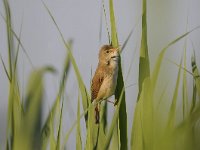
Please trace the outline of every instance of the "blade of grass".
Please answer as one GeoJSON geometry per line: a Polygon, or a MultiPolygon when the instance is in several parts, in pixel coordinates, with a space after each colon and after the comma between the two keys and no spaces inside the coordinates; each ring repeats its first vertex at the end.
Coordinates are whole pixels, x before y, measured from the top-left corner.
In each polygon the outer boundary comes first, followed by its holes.
{"type": "MultiPolygon", "coordinates": [[[[13,104],[12,109],[13,121],[14,129],[13,144],[13,148],[14,146],[15,140],[19,137],[15,136],[18,134],[18,130],[19,130],[21,126],[21,122],[23,121],[23,117],[22,116],[24,112],[23,111],[23,105],[21,104],[20,95],[20,91],[18,83],[17,70],[17,60],[16,58],[18,57],[19,47],[19,41],[18,44],[17,51],[13,65],[13,77],[11,82],[12,86],[11,84],[12,90],[12,98],[13,104]]],[[[20,28],[20,34],[19,36],[21,39],[22,24],[20,28]]]]}
{"type": "Polygon", "coordinates": [[[195,81],[193,78],[193,91],[192,98],[192,102],[190,110],[190,114],[193,113],[194,109],[195,110],[196,103],[197,99],[196,101],[197,93],[197,91],[195,81]]]}
{"type": "MultiPolygon", "coordinates": [[[[94,109],[94,106],[90,103],[88,108],[79,116],[80,117],[76,119],[76,120],[68,131],[66,135],[65,136],[63,147],[62,149],[64,149],[65,146],[68,140],[71,133],[76,126],[77,124],[83,116],[86,116],[84,115],[88,113],[88,111],[90,111],[94,109]]],[[[88,128],[87,130],[89,130],[88,128]]]]}
{"type": "MultiPolygon", "coordinates": [[[[152,81],[152,92],[154,93],[155,88],[157,81],[160,70],[161,65],[164,57],[165,53],[170,46],[176,43],[191,33],[199,28],[200,26],[197,27],[185,33],[177,38],[171,42],[166,46],[163,48],[159,54],[158,59],[157,57],[156,63],[154,67],[154,68],[151,79],[152,81]]],[[[180,66],[179,70],[181,68],[180,66]]]]}
{"type": "Polygon", "coordinates": [[[110,14],[110,18],[111,32],[111,41],[113,42],[111,42],[114,47],[118,47],[119,46],[117,32],[115,19],[114,10],[113,1],[111,0],[109,0],[109,6],[110,14]]]}
{"type": "Polygon", "coordinates": [[[193,76],[194,76],[193,73],[188,70],[186,70],[188,69],[184,67],[169,59],[167,59],[169,62],[175,65],[179,68],[180,68],[190,75],[193,76]]]}
{"type": "Polygon", "coordinates": [[[12,24],[11,21],[11,13],[9,4],[7,0],[3,0],[5,11],[6,16],[6,20],[7,36],[7,40],[8,44],[7,42],[8,48],[8,56],[9,70],[9,74],[11,78],[12,81],[13,66],[13,62],[11,62],[15,59],[13,59],[14,55],[14,50],[13,35],[11,29],[12,24]]]}
{"type": "Polygon", "coordinates": [[[105,102],[102,110],[101,111],[101,117],[100,117],[101,119],[99,127],[98,139],[97,144],[97,150],[100,150],[102,148],[102,144],[104,144],[104,140],[106,139],[106,135],[105,132],[106,134],[107,124],[107,102],[105,102]]]}
{"type": "MultiPolygon", "coordinates": [[[[10,83],[9,88],[8,104],[7,121],[7,134],[6,132],[7,139],[6,137],[7,142],[6,149],[12,149],[15,138],[14,136],[16,131],[15,130],[19,122],[18,121],[20,120],[13,120],[15,119],[14,117],[19,117],[20,115],[17,110],[17,113],[16,111],[17,109],[20,110],[20,107],[17,105],[16,104],[18,101],[19,96],[16,89],[17,89],[16,80],[15,76],[13,73],[13,62],[15,54],[14,50],[14,46],[13,35],[11,30],[12,26],[11,17],[11,12],[9,4],[7,0],[3,0],[3,3],[6,17],[5,18],[6,27],[7,37],[8,56],[8,62],[9,66],[7,70],[4,63],[3,64],[4,68],[10,80],[9,85],[10,83]],[[16,97],[16,101],[14,101],[15,95],[16,97]],[[16,107],[16,108],[14,107],[15,105],[16,107]]],[[[18,119],[20,118],[16,118],[18,119]]]]}
{"type": "MultiPolygon", "coordinates": [[[[61,95],[57,95],[57,97],[53,105],[53,106],[50,111],[46,121],[42,129],[41,135],[42,141],[41,139],[42,143],[41,141],[42,145],[42,150],[46,150],[46,149],[48,142],[49,136],[50,138],[50,143],[52,143],[52,145],[56,145],[54,141],[55,141],[53,137],[54,135],[54,127],[53,129],[54,120],[55,116],[58,111],[59,106],[61,97],[59,96],[61,95]]],[[[55,149],[56,146],[50,146],[54,148],[51,149],[55,149]]]]}
{"type": "Polygon", "coordinates": [[[152,83],[149,77],[144,80],[141,93],[140,98],[137,103],[136,106],[133,123],[132,129],[131,140],[131,149],[143,149],[147,146],[149,150],[153,150],[154,148],[154,123],[153,104],[153,97],[154,95],[152,87],[152,83]]]}
{"type": "Polygon", "coordinates": [[[146,14],[147,16],[146,11],[146,0],[143,0],[143,6],[142,11],[143,9],[142,18],[142,34],[141,45],[140,52],[139,69],[139,88],[138,97],[137,99],[139,100],[140,95],[142,87],[143,82],[145,78],[150,76],[150,70],[149,59],[148,52],[147,35],[147,23],[146,14]]]}
{"type": "Polygon", "coordinates": [[[152,135],[153,126],[152,122],[153,116],[153,108],[152,93],[148,91],[146,92],[152,97],[147,97],[145,100],[143,97],[141,98],[142,102],[138,104],[138,100],[139,102],[142,91],[142,89],[146,89],[153,90],[148,86],[144,86],[143,88],[143,82],[144,82],[146,78],[150,77],[150,65],[148,52],[147,33],[147,17],[146,0],[143,0],[142,11],[142,35],[140,51],[139,68],[139,76],[138,83],[139,89],[137,98],[137,102],[136,106],[135,113],[133,120],[132,130],[131,139],[131,148],[134,149],[142,149],[144,145],[145,144],[149,144],[149,149],[153,148],[152,138],[150,138],[152,135]],[[149,127],[146,128],[145,123],[149,124],[149,127]],[[144,129],[143,130],[141,126],[145,126],[144,129]],[[141,136],[137,135],[141,133],[141,136]],[[143,113],[143,108],[145,110],[143,113]],[[138,140],[137,136],[139,136],[138,140]],[[143,121],[144,123],[141,122],[143,121]]]}
{"type": "Polygon", "coordinates": [[[143,85],[142,92],[143,90],[143,95],[139,101],[142,100],[142,118],[143,136],[144,136],[143,141],[145,146],[144,147],[148,146],[148,148],[149,150],[153,150],[154,148],[154,138],[152,138],[154,134],[154,118],[155,118],[153,113],[154,107],[153,103],[154,103],[153,99],[154,95],[152,88],[152,83],[150,79],[151,78],[145,78],[143,85]]]}
{"type": "Polygon", "coordinates": [[[153,89],[155,87],[158,77],[160,69],[161,63],[162,65],[163,58],[165,54],[165,53],[169,47],[173,45],[188,35],[194,31],[200,28],[200,26],[196,26],[198,27],[194,28],[191,30],[183,34],[169,43],[168,45],[163,48],[159,54],[158,58],[157,58],[156,62],[152,75],[153,87],[154,85],[153,89]]]}
{"type": "MultiPolygon", "coordinates": [[[[182,91],[183,103],[182,101],[183,105],[182,103],[183,109],[182,107],[183,111],[183,120],[185,117],[188,113],[188,106],[189,108],[188,100],[188,96],[187,81],[187,74],[185,73],[187,73],[184,69],[183,74],[183,80],[182,91]]],[[[186,65],[186,42],[185,40],[184,49],[184,68],[188,67],[186,65]]]]}
{"type": "Polygon", "coordinates": [[[58,129],[57,140],[56,146],[56,150],[60,150],[61,146],[60,148],[61,138],[62,125],[62,121],[63,109],[63,100],[62,103],[62,107],[61,105],[60,116],[59,123],[58,127],[59,125],[58,129]]]}
{"type": "MultiPolygon", "coordinates": [[[[102,12],[103,8],[103,0],[101,0],[101,6],[102,8],[100,10],[100,20],[99,33],[99,45],[101,42],[102,36],[102,32],[103,18],[103,10],[102,12]]],[[[108,37],[109,37],[109,36],[108,35],[108,37]]]]}
{"type": "Polygon", "coordinates": [[[122,92],[121,90],[118,106],[117,104],[116,108],[112,121],[108,132],[106,136],[106,138],[103,145],[102,150],[106,150],[110,147],[109,146],[113,133],[113,131],[119,118],[120,109],[120,105],[122,104],[123,99],[123,95],[125,88],[123,88],[122,92]]]}
{"type": "MultiPolygon", "coordinates": [[[[43,4],[48,13],[49,14],[61,37],[67,51],[68,51],[70,59],[74,69],[78,82],[79,88],[81,93],[82,99],[83,109],[86,110],[88,106],[88,105],[90,102],[90,98],[88,98],[88,94],[85,86],[79,71],[78,67],[71,51],[71,48],[70,47],[66,42],[63,35],[54,18],[52,14],[45,3],[42,1],[43,4]]],[[[87,113],[85,116],[85,120],[87,123],[87,113]]]]}
{"type": "Polygon", "coordinates": [[[102,7],[104,14],[106,26],[107,33],[109,44],[111,44],[110,33],[108,28],[107,17],[106,13],[104,0],[102,0],[102,7]]]}
{"type": "MultiPolygon", "coordinates": [[[[179,68],[178,73],[178,74],[177,78],[174,92],[172,102],[170,108],[168,119],[167,127],[166,130],[167,132],[172,130],[173,129],[175,124],[176,110],[178,95],[179,84],[180,82],[181,68],[179,68]]],[[[182,59],[181,57],[180,66],[182,63],[182,59]]]]}
{"type": "MultiPolygon", "coordinates": [[[[183,108],[183,120],[185,117],[188,113],[189,106],[188,101],[187,82],[187,78],[186,71],[183,71],[183,82],[182,91],[183,95],[182,93],[183,100],[182,104],[183,108]]],[[[185,39],[184,46],[184,63],[183,61],[184,65],[184,68],[187,68],[186,63],[186,58],[187,60],[186,55],[187,43],[187,39],[185,39]]],[[[189,16],[189,6],[188,4],[187,16],[186,31],[188,30],[189,16]]]]}
{"type": "Polygon", "coordinates": [[[20,47],[20,40],[21,42],[20,38],[21,40],[22,27],[23,23],[23,19],[22,19],[20,28],[19,37],[19,41],[17,45],[17,50],[14,62],[14,70],[13,70],[15,75],[17,76],[17,65],[19,53],[20,47]]]}
{"type": "MultiPolygon", "coordinates": [[[[82,144],[81,131],[81,127],[80,120],[77,121],[76,136],[76,150],[82,150],[82,144]]],[[[80,118],[80,98],[78,97],[77,113],[77,118],[80,118]]]]}
{"type": "MultiPolygon", "coordinates": [[[[65,59],[65,62],[62,74],[59,90],[57,94],[56,100],[55,101],[51,110],[43,127],[41,135],[42,139],[42,150],[46,150],[47,145],[49,137],[53,132],[54,134],[54,131],[52,127],[51,127],[56,113],[60,103],[61,97],[63,94],[65,90],[65,87],[69,71],[70,67],[70,60],[68,52],[65,59]]],[[[73,44],[70,41],[69,40],[69,45],[73,44]]],[[[54,143],[53,141],[52,143],[54,143]]]]}
{"type": "Polygon", "coordinates": [[[11,77],[10,77],[7,69],[3,60],[2,56],[0,54],[0,57],[4,70],[9,81],[10,83],[11,81],[11,77]]]}
{"type": "MultiPolygon", "coordinates": [[[[54,126],[53,125],[54,125],[54,118],[50,118],[50,133],[49,133],[50,135],[49,135],[50,136],[50,150],[55,150],[56,149],[56,140],[54,135],[54,126]]],[[[43,149],[44,147],[42,147],[43,149]]],[[[46,148],[44,150],[46,150],[46,148]]],[[[50,113],[51,114],[51,113],[50,113]]],[[[42,146],[43,146],[43,145],[42,146]]]]}
{"type": "Polygon", "coordinates": [[[166,95],[166,90],[168,85],[167,83],[163,89],[163,91],[162,91],[160,96],[159,99],[158,103],[155,110],[160,110],[158,109],[163,107],[160,107],[161,102],[162,103],[165,93],[166,95]]]}
{"type": "Polygon", "coordinates": [[[130,38],[135,30],[136,30],[136,28],[138,25],[141,18],[142,17],[138,17],[137,21],[134,26],[131,30],[127,37],[122,45],[120,53],[121,52],[122,53],[130,39],[130,38]]]}
{"type": "Polygon", "coordinates": [[[190,110],[190,114],[192,114],[194,111],[196,106],[197,100],[197,95],[199,95],[200,97],[200,91],[199,93],[200,89],[200,82],[199,75],[200,77],[198,69],[196,64],[195,51],[193,43],[192,43],[194,54],[191,59],[191,63],[193,75],[193,91],[192,102],[190,110]],[[198,89],[197,87],[198,85],[198,89]]]}
{"type": "Polygon", "coordinates": [[[132,127],[131,138],[131,149],[134,150],[143,150],[144,146],[143,141],[144,143],[143,138],[143,134],[142,119],[142,112],[141,114],[143,102],[142,100],[139,100],[136,105],[135,110],[133,123],[132,127]]]}
{"type": "Polygon", "coordinates": [[[11,111],[12,117],[11,115],[12,119],[11,117],[12,129],[13,129],[11,134],[9,138],[11,138],[12,142],[10,146],[6,148],[14,148],[15,146],[15,141],[18,139],[17,134],[21,124],[22,118],[23,120],[22,115],[23,111],[22,110],[22,105],[20,103],[20,97],[19,92],[16,87],[16,82],[13,80],[11,83],[11,92],[9,98],[10,101],[12,101],[12,107],[11,105],[12,109],[11,107],[12,111],[11,109],[12,113],[11,111]]]}
{"type": "MultiPolygon", "coordinates": [[[[27,86],[27,90],[25,107],[23,115],[19,115],[23,117],[20,120],[20,125],[15,131],[13,146],[14,149],[39,149],[40,145],[40,137],[41,117],[41,110],[43,95],[43,77],[44,73],[49,72],[53,73],[54,72],[55,72],[54,68],[50,67],[47,67],[33,71],[31,75],[30,76],[29,81],[27,86]]],[[[15,115],[13,119],[19,120],[15,115]]]]}
{"type": "MultiPolygon", "coordinates": [[[[135,118],[133,122],[132,132],[131,139],[131,145],[132,149],[143,149],[145,145],[143,144],[145,144],[143,140],[145,139],[145,135],[144,134],[149,132],[145,132],[142,130],[145,130],[145,127],[143,127],[143,123],[142,124],[144,118],[143,114],[140,113],[143,112],[142,106],[140,105],[144,105],[146,104],[137,103],[136,107],[136,111],[134,117],[135,118]],[[138,136],[138,140],[137,138],[138,136]]],[[[155,88],[159,73],[160,69],[165,53],[170,46],[176,43],[192,32],[198,29],[200,26],[197,27],[191,30],[180,36],[171,42],[165,47],[160,52],[155,65],[154,68],[151,79],[151,87],[150,89],[151,95],[155,95],[153,93],[155,92],[155,88]]],[[[146,123],[146,124],[153,123],[151,122],[147,123],[148,121],[146,123]]],[[[149,136],[152,134],[148,134],[149,136]]],[[[148,129],[150,128],[148,127],[147,127],[148,129]]],[[[148,118],[146,119],[148,120],[148,118]]],[[[145,126],[145,122],[144,124],[145,126]]]]}
{"type": "Polygon", "coordinates": [[[194,77],[195,82],[198,95],[200,98],[200,76],[199,71],[196,64],[196,61],[195,52],[194,55],[192,58],[192,70],[194,77]]]}
{"type": "MultiPolygon", "coordinates": [[[[29,55],[27,51],[23,45],[20,39],[20,37],[18,37],[14,30],[13,31],[12,26],[9,26],[12,33],[14,37],[17,41],[20,46],[21,46],[22,50],[26,57],[32,68],[34,68],[34,66],[31,59],[30,59],[29,55]]],[[[6,20],[8,20],[3,16],[1,12],[0,13],[0,14],[6,24],[6,20]]]]}
{"type": "Polygon", "coordinates": [[[95,108],[91,102],[88,106],[92,108],[88,110],[88,122],[87,126],[88,124],[87,132],[86,147],[86,149],[93,150],[91,149],[96,149],[99,136],[99,124],[95,124],[95,115],[94,117],[95,108]]]}
{"type": "MultiPolygon", "coordinates": [[[[118,74],[117,84],[115,92],[115,97],[116,101],[115,104],[117,105],[119,99],[121,95],[120,95],[122,92],[122,102],[119,109],[120,109],[119,112],[119,132],[120,145],[120,149],[124,150],[128,149],[128,147],[127,142],[128,144],[127,135],[127,116],[126,109],[125,94],[125,90],[122,89],[125,87],[123,77],[121,63],[121,58],[120,56],[118,67],[119,67],[118,74]]],[[[111,36],[112,46],[115,47],[119,47],[117,32],[116,24],[115,19],[114,11],[113,0],[109,0],[110,18],[111,32],[111,36]]],[[[115,131],[117,131],[116,129],[115,131]]]]}
{"type": "Polygon", "coordinates": [[[120,52],[122,53],[125,48],[127,44],[130,39],[131,35],[132,36],[134,29],[132,29],[128,35],[121,48],[120,52]]]}

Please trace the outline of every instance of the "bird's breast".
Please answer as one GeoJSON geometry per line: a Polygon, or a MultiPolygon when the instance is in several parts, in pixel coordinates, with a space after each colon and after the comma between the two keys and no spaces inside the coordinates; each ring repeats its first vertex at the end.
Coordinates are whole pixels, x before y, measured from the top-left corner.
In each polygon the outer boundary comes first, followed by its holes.
{"type": "Polygon", "coordinates": [[[113,95],[114,94],[117,83],[118,69],[118,67],[114,69],[112,73],[107,75],[104,80],[101,86],[97,97],[99,98],[97,99],[105,99],[113,95]]]}

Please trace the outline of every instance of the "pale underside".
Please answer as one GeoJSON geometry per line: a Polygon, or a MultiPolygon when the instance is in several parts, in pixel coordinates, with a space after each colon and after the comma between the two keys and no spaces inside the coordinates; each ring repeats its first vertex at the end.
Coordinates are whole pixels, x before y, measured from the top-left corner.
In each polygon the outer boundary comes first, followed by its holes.
{"type": "Polygon", "coordinates": [[[117,82],[118,68],[117,64],[115,67],[98,67],[95,73],[94,77],[92,81],[92,101],[94,100],[98,101],[100,100],[104,100],[113,95],[114,94],[117,82]]]}

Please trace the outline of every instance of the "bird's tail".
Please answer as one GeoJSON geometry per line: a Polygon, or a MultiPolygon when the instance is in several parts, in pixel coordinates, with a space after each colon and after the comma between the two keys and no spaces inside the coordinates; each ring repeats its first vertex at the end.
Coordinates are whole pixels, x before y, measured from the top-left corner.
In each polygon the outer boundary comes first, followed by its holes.
{"type": "Polygon", "coordinates": [[[99,124],[100,116],[100,107],[99,109],[100,105],[101,104],[97,104],[95,108],[95,123],[98,124],[99,124]]]}

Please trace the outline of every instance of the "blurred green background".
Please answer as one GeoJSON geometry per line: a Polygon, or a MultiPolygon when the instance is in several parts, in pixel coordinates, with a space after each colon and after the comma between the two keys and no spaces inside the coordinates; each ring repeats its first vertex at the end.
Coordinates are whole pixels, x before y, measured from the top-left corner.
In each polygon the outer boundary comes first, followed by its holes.
{"type": "MultiPolygon", "coordinates": [[[[62,75],[62,69],[65,62],[66,50],[60,37],[50,17],[41,0],[9,0],[13,29],[18,36],[21,30],[21,41],[29,57],[21,50],[19,51],[18,66],[19,87],[21,90],[21,96],[25,95],[27,81],[31,71],[35,68],[39,68],[48,65],[50,65],[57,69],[57,74],[46,74],[44,79],[45,83],[44,97],[42,114],[42,123],[44,123],[56,97],[60,84],[60,78],[62,75]]],[[[65,39],[65,40],[72,39],[73,54],[87,89],[89,92],[91,77],[94,72],[98,62],[97,58],[99,49],[101,45],[108,43],[106,24],[101,1],[87,0],[89,1],[75,0],[60,0],[56,1],[50,0],[44,0],[55,19],[65,39]]],[[[157,57],[161,49],[165,47],[170,42],[186,32],[200,25],[200,0],[147,0],[147,17],[148,43],[150,62],[150,67],[153,68],[157,57]]],[[[138,88],[138,69],[141,39],[142,23],[142,0],[126,0],[120,1],[114,0],[115,16],[118,35],[120,45],[122,45],[133,28],[133,33],[121,55],[123,75],[126,87],[126,98],[128,133],[129,140],[131,135],[134,108],[137,100],[138,88]],[[132,63],[130,71],[128,70],[132,63]]],[[[158,87],[163,88],[167,85],[167,95],[170,100],[165,102],[166,108],[162,113],[165,117],[167,114],[167,106],[170,105],[176,82],[179,67],[173,63],[179,64],[183,53],[184,47],[186,47],[186,65],[188,70],[192,73],[191,62],[191,58],[194,49],[196,54],[197,66],[200,66],[199,57],[200,59],[200,45],[199,41],[200,37],[200,31],[196,30],[190,34],[184,39],[169,48],[164,58],[160,73],[160,78],[158,87]]],[[[74,72],[70,70],[67,83],[67,88],[64,93],[65,98],[63,116],[63,132],[66,133],[71,127],[77,116],[77,100],[79,92],[76,77],[74,72]]],[[[7,115],[9,88],[9,84],[1,62],[0,67],[0,146],[5,148],[6,140],[7,115]]],[[[4,11],[3,0],[0,0],[0,11],[2,15],[0,18],[0,54],[1,54],[6,66],[8,66],[7,41],[7,37],[6,24],[2,16],[6,16],[4,11]]],[[[74,129],[68,143],[67,148],[72,149],[76,149],[76,138],[74,129]]],[[[190,98],[192,95],[193,81],[191,75],[187,75],[188,94],[190,98]]],[[[111,122],[115,109],[111,104],[108,104],[108,122],[111,122]]],[[[177,113],[181,115],[181,94],[180,92],[177,108],[177,113]]],[[[108,1],[105,0],[105,7],[107,14],[107,20],[109,25],[109,12],[108,1]]],[[[86,128],[81,126],[83,142],[86,138],[86,128]]],[[[114,96],[109,99],[114,101],[114,96]]],[[[85,121],[81,119],[81,125],[85,121]]],[[[178,116],[176,120],[181,120],[178,116]]],[[[17,40],[14,44],[17,45],[17,40]]],[[[158,93],[162,92],[158,90],[158,93]]],[[[83,111],[81,106],[81,112],[83,111]]]]}

